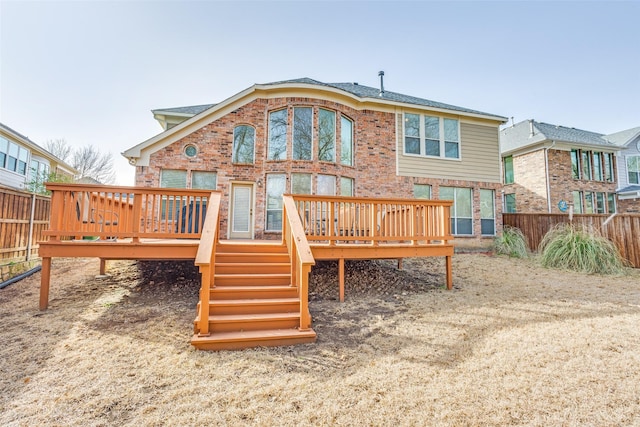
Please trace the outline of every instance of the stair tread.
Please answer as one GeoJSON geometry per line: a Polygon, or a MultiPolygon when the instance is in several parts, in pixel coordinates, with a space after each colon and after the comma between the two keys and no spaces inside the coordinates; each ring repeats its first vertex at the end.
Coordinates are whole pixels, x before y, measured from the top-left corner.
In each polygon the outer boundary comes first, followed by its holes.
{"type": "Polygon", "coordinates": [[[300,299],[296,297],[297,298],[255,298],[239,299],[217,300],[210,300],[210,305],[214,306],[217,305],[239,305],[262,304],[280,304],[295,303],[299,303],[300,299]]]}
{"type": "Polygon", "coordinates": [[[298,288],[290,285],[273,285],[269,284],[261,285],[220,285],[216,284],[214,288],[210,288],[211,291],[221,290],[222,291],[242,291],[265,290],[295,290],[298,288]]]}
{"type": "Polygon", "coordinates": [[[213,341],[225,341],[234,340],[239,341],[256,340],[268,338],[278,339],[285,337],[299,338],[306,337],[316,337],[316,332],[312,329],[305,331],[300,331],[297,329],[289,328],[291,329],[280,329],[239,331],[225,332],[215,332],[208,336],[201,337],[196,334],[193,335],[192,342],[213,341]]]}
{"type": "Polygon", "coordinates": [[[231,321],[267,321],[276,319],[292,319],[300,317],[300,311],[294,312],[261,313],[231,314],[209,314],[209,321],[213,321],[217,322],[224,321],[230,322],[231,321]]]}
{"type": "Polygon", "coordinates": [[[253,278],[258,277],[265,277],[274,278],[289,277],[291,273],[215,273],[215,277],[225,278],[234,277],[249,277],[253,278]]]}

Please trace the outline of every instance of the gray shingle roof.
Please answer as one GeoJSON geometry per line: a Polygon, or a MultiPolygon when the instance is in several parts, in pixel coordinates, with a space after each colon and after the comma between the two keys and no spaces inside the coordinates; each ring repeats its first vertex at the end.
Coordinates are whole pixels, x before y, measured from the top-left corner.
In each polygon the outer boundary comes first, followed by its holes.
{"type": "Polygon", "coordinates": [[[627,144],[636,136],[640,133],[640,127],[636,127],[604,136],[605,139],[612,143],[616,145],[623,146],[627,144]]]}
{"type": "Polygon", "coordinates": [[[605,139],[603,134],[598,133],[575,128],[549,124],[547,123],[525,120],[514,125],[503,129],[500,133],[501,153],[508,152],[547,141],[565,142],[565,143],[594,146],[602,148],[611,148],[615,149],[619,147],[605,139]],[[531,121],[533,124],[533,136],[531,133],[531,121]]]}
{"type": "Polygon", "coordinates": [[[626,187],[618,190],[617,193],[626,193],[631,192],[640,191],[640,185],[630,185],[626,187]]]}
{"type": "Polygon", "coordinates": [[[296,79],[267,83],[263,85],[273,85],[298,83],[335,88],[347,92],[360,98],[375,98],[384,100],[416,105],[420,106],[474,114],[498,117],[506,121],[506,117],[498,116],[493,114],[467,108],[452,105],[407,95],[385,90],[381,96],[379,88],[375,88],[362,85],[355,83],[325,83],[309,78],[300,78],[296,79]]]}
{"type": "Polygon", "coordinates": [[[203,104],[205,105],[187,106],[181,107],[163,108],[151,110],[155,113],[166,113],[194,115],[198,114],[216,105],[217,104],[203,104]]]}

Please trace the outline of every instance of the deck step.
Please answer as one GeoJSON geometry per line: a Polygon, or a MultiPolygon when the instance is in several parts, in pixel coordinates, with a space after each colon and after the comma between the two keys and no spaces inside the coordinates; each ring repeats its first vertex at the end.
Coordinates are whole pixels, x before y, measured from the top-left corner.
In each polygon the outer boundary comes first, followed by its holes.
{"type": "Polygon", "coordinates": [[[282,346],[316,342],[316,333],[311,329],[304,331],[300,331],[294,328],[290,329],[278,329],[255,331],[231,332],[225,332],[213,333],[209,336],[201,337],[197,335],[193,335],[191,342],[196,348],[203,350],[237,350],[254,347],[265,346],[282,346]]]}
{"type": "Polygon", "coordinates": [[[276,274],[272,273],[268,274],[215,274],[214,286],[248,286],[271,285],[291,285],[291,278],[290,274],[281,274],[283,273],[276,274]]]}
{"type": "Polygon", "coordinates": [[[233,252],[223,253],[217,252],[215,258],[216,264],[221,263],[240,263],[244,264],[259,263],[289,263],[289,257],[288,253],[266,253],[244,252],[233,252]]]}
{"type": "Polygon", "coordinates": [[[216,246],[216,251],[218,254],[223,253],[257,253],[262,254],[273,253],[288,254],[288,248],[280,242],[276,243],[270,242],[250,241],[252,242],[219,242],[216,246]]]}
{"type": "Polygon", "coordinates": [[[217,286],[214,288],[210,289],[210,299],[215,300],[244,299],[286,298],[293,298],[297,297],[297,288],[289,285],[247,285],[243,286],[217,286]]]}
{"type": "Polygon", "coordinates": [[[222,314],[261,313],[279,313],[277,312],[288,313],[299,312],[300,303],[300,299],[296,297],[290,298],[271,298],[249,299],[210,300],[210,315],[222,314]]]}
{"type": "Polygon", "coordinates": [[[291,269],[290,263],[286,262],[272,262],[266,263],[246,262],[242,263],[226,262],[216,262],[215,267],[215,272],[218,274],[271,274],[289,274],[291,269]]]}
{"type": "MultiPolygon", "coordinates": [[[[296,328],[300,323],[300,314],[299,313],[261,313],[249,314],[245,313],[241,314],[221,314],[209,315],[209,330],[213,333],[219,332],[248,331],[254,331],[274,329],[289,329],[296,328]]],[[[197,316],[193,324],[197,324],[199,320],[199,316],[197,316]]]]}

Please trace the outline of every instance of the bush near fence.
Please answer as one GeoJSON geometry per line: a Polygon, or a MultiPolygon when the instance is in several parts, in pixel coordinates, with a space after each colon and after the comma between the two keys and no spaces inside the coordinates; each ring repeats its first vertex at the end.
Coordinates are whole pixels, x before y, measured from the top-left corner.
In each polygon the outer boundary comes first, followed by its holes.
{"type": "Polygon", "coordinates": [[[34,258],[38,258],[39,241],[48,239],[42,233],[48,227],[50,212],[50,197],[4,188],[0,188],[0,266],[1,280],[6,280],[12,276],[19,273],[33,265],[34,258]]]}
{"type": "Polygon", "coordinates": [[[503,224],[519,228],[526,237],[531,250],[537,251],[540,242],[546,233],[557,224],[566,223],[582,224],[599,230],[603,236],[614,243],[624,258],[635,268],[640,268],[640,214],[617,214],[613,216],[593,214],[574,214],[571,222],[567,214],[531,213],[504,213],[503,218],[503,224]]]}

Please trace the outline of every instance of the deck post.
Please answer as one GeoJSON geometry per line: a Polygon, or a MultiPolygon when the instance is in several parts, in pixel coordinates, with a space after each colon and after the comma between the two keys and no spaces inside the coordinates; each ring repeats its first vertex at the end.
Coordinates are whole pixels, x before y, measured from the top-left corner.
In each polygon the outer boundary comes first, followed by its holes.
{"type": "Polygon", "coordinates": [[[450,256],[446,256],[446,284],[447,290],[451,290],[452,288],[452,257],[450,256]]]}
{"type": "Polygon", "coordinates": [[[344,285],[344,268],[345,262],[344,258],[340,258],[339,261],[339,296],[340,302],[344,302],[344,296],[345,292],[344,285]]]}
{"type": "Polygon", "coordinates": [[[398,258],[397,261],[397,268],[398,270],[402,270],[403,268],[403,258],[398,258]]]}
{"type": "Polygon", "coordinates": [[[104,258],[100,258],[100,270],[99,274],[102,276],[104,276],[106,273],[106,261],[104,258]]]}
{"type": "Polygon", "coordinates": [[[48,306],[49,290],[50,281],[51,261],[51,257],[43,257],[42,259],[41,276],[40,293],[39,310],[46,310],[48,306]]]}

